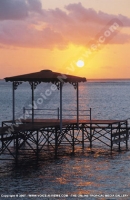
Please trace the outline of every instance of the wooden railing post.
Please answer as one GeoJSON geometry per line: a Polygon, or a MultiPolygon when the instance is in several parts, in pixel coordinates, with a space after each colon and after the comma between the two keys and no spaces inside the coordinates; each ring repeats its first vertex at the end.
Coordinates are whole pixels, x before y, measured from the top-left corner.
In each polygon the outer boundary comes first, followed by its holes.
{"type": "Polygon", "coordinates": [[[90,121],[92,118],[92,111],[90,107],[90,121]]]}
{"type": "Polygon", "coordinates": [[[58,121],[59,119],[59,108],[58,106],[57,112],[58,116],[58,121]]]}

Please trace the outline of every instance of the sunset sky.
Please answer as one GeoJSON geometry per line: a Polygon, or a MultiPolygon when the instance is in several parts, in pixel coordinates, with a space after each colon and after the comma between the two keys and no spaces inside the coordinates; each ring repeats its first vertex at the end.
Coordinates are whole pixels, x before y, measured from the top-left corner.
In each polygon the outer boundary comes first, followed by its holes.
{"type": "Polygon", "coordinates": [[[129,57],[130,51],[130,0],[58,0],[0,0],[0,74],[0,78],[39,71],[45,69],[51,69],[51,70],[67,74],[71,74],[86,77],[87,79],[108,78],[130,78],[130,61],[129,57]],[[81,68],[76,65],[79,59],[84,62],[84,66],[81,68]]]}

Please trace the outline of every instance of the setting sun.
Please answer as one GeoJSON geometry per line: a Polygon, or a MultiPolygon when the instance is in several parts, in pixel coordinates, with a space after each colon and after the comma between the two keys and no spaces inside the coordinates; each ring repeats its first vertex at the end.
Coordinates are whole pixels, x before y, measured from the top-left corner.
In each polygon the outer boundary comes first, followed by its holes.
{"type": "Polygon", "coordinates": [[[120,2],[111,0],[107,1],[100,0],[96,1],[95,0],[87,1],[71,0],[53,1],[49,0],[45,2],[44,0],[18,0],[20,1],[12,0],[8,1],[0,0],[0,7],[3,12],[0,11],[0,70],[0,79],[21,74],[26,74],[39,71],[46,69],[61,73],[84,77],[88,79],[130,78],[130,61],[129,57],[130,41],[130,22],[129,1],[125,0],[120,2]]]}
{"type": "Polygon", "coordinates": [[[84,61],[82,60],[78,60],[76,64],[78,68],[79,66],[80,68],[84,66],[84,61]]]}

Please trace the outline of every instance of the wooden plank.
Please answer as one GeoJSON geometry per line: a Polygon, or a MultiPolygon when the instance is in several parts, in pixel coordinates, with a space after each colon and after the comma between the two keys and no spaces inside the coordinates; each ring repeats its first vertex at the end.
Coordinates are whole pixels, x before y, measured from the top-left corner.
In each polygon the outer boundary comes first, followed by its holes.
{"type": "MultiPolygon", "coordinates": [[[[88,124],[115,124],[121,122],[126,122],[126,120],[79,120],[79,123],[88,124]]],[[[53,122],[56,123],[61,121],[57,119],[56,119],[34,119],[34,122],[37,122],[46,123],[44,122],[49,123],[53,122]]],[[[75,119],[63,119],[63,123],[69,123],[69,124],[73,123],[77,123],[77,120],[75,119]]],[[[22,119],[22,122],[25,123],[30,123],[33,121],[30,119],[22,119]]]]}
{"type": "MultiPolygon", "coordinates": [[[[42,128],[60,127],[60,120],[56,119],[35,119],[33,124],[32,122],[31,124],[31,119],[24,120],[23,118],[23,124],[17,124],[17,127],[14,125],[6,127],[0,127],[0,135],[7,135],[13,133],[17,133],[21,131],[21,132],[28,131],[36,131],[41,129],[42,128]]],[[[122,122],[122,121],[118,120],[79,120],[79,122],[81,125],[83,124],[89,127],[90,129],[90,123],[92,129],[100,129],[105,130],[105,128],[109,129],[109,127],[108,127],[110,124],[122,122]]],[[[75,119],[69,120],[71,119],[63,119],[63,128],[67,126],[68,125],[75,125],[77,124],[77,120],[75,119]]],[[[117,136],[113,134],[112,137],[117,136]]],[[[117,129],[117,127],[113,127],[116,129],[117,129]]],[[[127,122],[125,121],[127,120],[123,121],[123,122],[127,122]]],[[[122,133],[123,135],[123,132],[122,133]]]]}

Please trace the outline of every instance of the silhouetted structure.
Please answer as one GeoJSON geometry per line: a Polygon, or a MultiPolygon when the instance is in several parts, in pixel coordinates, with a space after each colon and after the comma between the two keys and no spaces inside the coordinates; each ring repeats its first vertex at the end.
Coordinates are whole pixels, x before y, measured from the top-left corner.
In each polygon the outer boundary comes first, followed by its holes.
{"type": "MultiPolygon", "coordinates": [[[[14,158],[17,164],[18,156],[23,155],[27,155],[27,151],[33,151],[36,155],[37,159],[39,159],[39,154],[41,151],[48,152],[50,155],[53,150],[56,158],[57,157],[60,146],[69,145],[72,147],[72,152],[74,152],[75,146],[81,144],[83,149],[88,141],[91,149],[94,141],[97,140],[103,143],[108,146],[112,150],[115,143],[120,151],[121,143],[125,143],[127,149],[128,147],[128,141],[129,137],[128,130],[127,120],[95,120],[91,119],[91,109],[86,111],[90,113],[86,116],[89,116],[89,119],[83,120],[79,119],[79,87],[79,82],[85,82],[87,78],[83,78],[69,75],[62,75],[59,73],[53,72],[49,70],[43,70],[40,72],[23,75],[5,78],[6,81],[11,81],[13,90],[13,116],[12,120],[8,121],[4,121],[0,130],[0,140],[1,144],[0,149],[0,155],[8,152],[14,158]],[[34,114],[34,90],[38,84],[42,82],[50,82],[53,84],[55,84],[60,91],[60,114],[57,119],[35,119],[34,114]],[[31,85],[32,93],[32,115],[31,119],[24,118],[19,120],[15,118],[15,91],[21,82],[27,82],[31,85]],[[62,112],[62,88],[64,83],[69,83],[73,85],[77,92],[76,93],[77,102],[76,119],[63,119],[62,112]],[[12,142],[14,142],[14,147],[12,150],[12,142]],[[108,141],[109,143],[105,142],[108,141]]],[[[5,156],[3,159],[7,159],[5,156]]]]}

